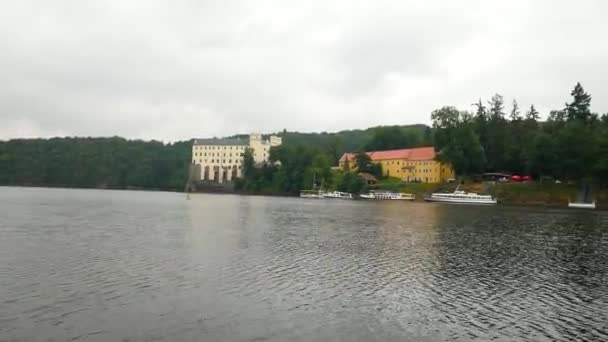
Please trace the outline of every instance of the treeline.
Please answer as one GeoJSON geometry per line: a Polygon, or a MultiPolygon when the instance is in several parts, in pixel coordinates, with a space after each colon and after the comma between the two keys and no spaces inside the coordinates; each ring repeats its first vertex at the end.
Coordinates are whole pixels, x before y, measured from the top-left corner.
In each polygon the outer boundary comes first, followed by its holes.
{"type": "MultiPolygon", "coordinates": [[[[410,147],[429,146],[433,144],[431,127],[421,124],[414,125],[404,125],[380,126],[364,129],[346,130],[330,133],[326,132],[314,133],[291,132],[286,130],[274,134],[283,137],[283,145],[298,147],[304,146],[318,149],[322,153],[327,157],[332,165],[336,165],[339,159],[344,152],[396,149],[410,147]]],[[[247,135],[235,135],[230,138],[247,138],[247,135]]]]}
{"type": "Polygon", "coordinates": [[[188,174],[191,157],[191,142],[179,142],[170,144],[154,141],[127,140],[122,138],[63,138],[41,139],[18,139],[7,141],[0,141],[0,185],[53,186],[91,188],[108,188],[125,189],[130,188],[172,190],[183,190],[188,174]]]}
{"type": "Polygon", "coordinates": [[[571,93],[572,99],[561,109],[551,111],[546,122],[540,122],[538,112],[533,105],[523,114],[515,100],[507,114],[502,96],[497,94],[485,106],[482,100],[475,104],[476,110],[472,112],[459,110],[453,107],[444,107],[432,113],[435,146],[441,151],[439,158],[452,163],[459,175],[469,175],[488,171],[521,173],[530,174],[536,178],[550,177],[565,180],[593,179],[605,183],[608,178],[608,116],[590,112],[591,96],[578,82],[571,93]]]}
{"type": "MultiPolygon", "coordinates": [[[[365,190],[368,184],[354,172],[344,172],[331,169],[332,164],[321,148],[304,145],[294,145],[286,144],[281,146],[271,148],[269,162],[262,165],[255,165],[251,149],[246,150],[244,155],[243,172],[243,177],[236,180],[235,185],[236,190],[252,193],[297,194],[300,190],[319,188],[358,193],[365,190]]],[[[369,157],[365,154],[359,154],[352,167],[359,165],[361,170],[373,169],[378,170],[376,166],[372,165],[369,157]]]]}
{"type": "Polygon", "coordinates": [[[284,131],[280,134],[283,138],[284,144],[295,146],[306,146],[316,148],[326,155],[332,165],[337,165],[337,162],[344,152],[350,152],[394,149],[432,145],[432,132],[431,128],[425,125],[394,125],[392,126],[382,126],[374,127],[363,130],[348,130],[332,133],[305,133],[284,131]]]}
{"type": "MultiPolygon", "coordinates": [[[[156,141],[129,140],[118,137],[106,138],[77,138],[17,139],[0,142],[0,185],[48,186],[94,188],[183,190],[187,181],[191,156],[191,140],[167,144],[156,141]]],[[[274,178],[272,186],[260,181],[248,182],[248,189],[271,189],[283,193],[293,193],[302,188],[309,188],[312,181],[312,168],[319,171],[319,183],[327,178],[327,184],[349,182],[328,177],[326,170],[333,166],[344,152],[375,147],[379,149],[414,146],[428,143],[430,127],[422,125],[408,126],[390,126],[333,133],[308,133],[286,132],[278,133],[283,137],[284,145],[273,153],[284,162],[285,167],[274,178]]],[[[262,170],[266,180],[269,176],[267,170],[262,170]]]]}

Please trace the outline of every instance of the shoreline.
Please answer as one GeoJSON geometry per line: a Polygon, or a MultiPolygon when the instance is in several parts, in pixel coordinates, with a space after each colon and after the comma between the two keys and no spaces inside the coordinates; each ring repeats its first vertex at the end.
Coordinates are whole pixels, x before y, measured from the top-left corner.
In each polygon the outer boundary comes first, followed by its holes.
{"type": "MultiPolygon", "coordinates": [[[[251,192],[233,191],[199,191],[185,192],[182,190],[158,189],[136,188],[82,187],[75,187],[52,185],[22,185],[2,184],[0,187],[4,187],[34,189],[38,188],[43,189],[89,190],[131,191],[153,192],[157,192],[183,194],[212,194],[227,195],[250,196],[287,197],[299,198],[297,194],[285,193],[251,192]]],[[[580,211],[594,211],[588,209],[580,209],[568,208],[568,201],[560,201],[554,198],[544,200],[518,200],[518,197],[514,198],[512,197],[505,200],[498,195],[498,206],[554,209],[566,209],[580,211]]],[[[595,211],[608,211],[608,202],[605,200],[606,190],[600,192],[601,196],[597,200],[597,207],[595,211]]],[[[426,203],[423,199],[422,194],[417,192],[415,200],[410,202],[421,203],[426,203]]],[[[529,194],[542,195],[543,191],[534,190],[529,194]]],[[[385,202],[379,200],[373,202],[385,202]]]]}

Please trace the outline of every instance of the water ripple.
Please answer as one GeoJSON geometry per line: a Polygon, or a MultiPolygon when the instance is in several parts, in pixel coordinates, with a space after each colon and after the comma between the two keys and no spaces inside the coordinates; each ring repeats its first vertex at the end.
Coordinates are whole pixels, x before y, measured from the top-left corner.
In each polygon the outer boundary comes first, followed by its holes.
{"type": "Polygon", "coordinates": [[[405,340],[590,341],[608,340],[608,214],[512,208],[474,208],[414,203],[372,203],[207,195],[194,195],[188,202],[179,194],[131,192],[0,188],[0,268],[0,340],[137,341],[141,340],[276,341],[290,340],[399,341],[405,340]]]}

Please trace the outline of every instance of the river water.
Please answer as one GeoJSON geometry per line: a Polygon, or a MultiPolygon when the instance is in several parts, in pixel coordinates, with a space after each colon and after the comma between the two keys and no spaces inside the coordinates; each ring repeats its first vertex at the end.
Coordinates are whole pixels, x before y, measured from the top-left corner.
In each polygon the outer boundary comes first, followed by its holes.
{"type": "Polygon", "coordinates": [[[182,193],[22,188],[0,187],[0,341],[409,341],[608,341],[608,213],[543,209],[464,206],[426,203],[372,202],[245,196],[195,194],[188,201],[182,193]]]}

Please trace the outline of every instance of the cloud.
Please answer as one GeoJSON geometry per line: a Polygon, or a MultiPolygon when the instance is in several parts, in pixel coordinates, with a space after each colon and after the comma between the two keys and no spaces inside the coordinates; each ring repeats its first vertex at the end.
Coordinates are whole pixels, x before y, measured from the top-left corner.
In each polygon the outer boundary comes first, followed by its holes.
{"type": "Polygon", "coordinates": [[[504,2],[474,1],[370,1],[365,3],[312,1],[288,4],[284,1],[169,1],[163,2],[129,1],[84,2],[67,0],[50,2],[25,0],[0,2],[0,69],[3,81],[0,85],[0,138],[66,135],[106,136],[119,135],[131,138],[174,140],[259,131],[269,132],[283,130],[328,131],[384,124],[430,123],[430,111],[446,104],[466,109],[479,98],[487,99],[497,91],[509,102],[516,97],[523,108],[533,103],[544,112],[563,106],[573,85],[579,80],[593,96],[592,109],[598,112],[608,112],[608,100],[604,98],[608,51],[604,36],[608,26],[601,16],[608,8],[603,1],[518,1],[504,2]]]}

